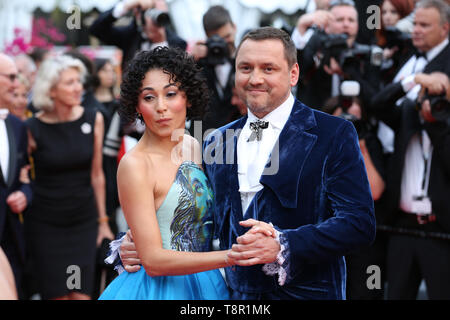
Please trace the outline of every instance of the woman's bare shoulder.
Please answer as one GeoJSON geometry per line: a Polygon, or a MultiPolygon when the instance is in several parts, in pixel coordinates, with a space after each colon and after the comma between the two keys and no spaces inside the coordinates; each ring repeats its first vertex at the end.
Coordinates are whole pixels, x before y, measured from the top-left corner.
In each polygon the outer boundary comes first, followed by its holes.
{"type": "Polygon", "coordinates": [[[122,179],[126,181],[130,181],[142,182],[144,181],[151,182],[153,164],[152,163],[151,158],[137,148],[133,148],[124,155],[121,159],[119,163],[117,177],[118,175],[118,179],[122,179]]]}

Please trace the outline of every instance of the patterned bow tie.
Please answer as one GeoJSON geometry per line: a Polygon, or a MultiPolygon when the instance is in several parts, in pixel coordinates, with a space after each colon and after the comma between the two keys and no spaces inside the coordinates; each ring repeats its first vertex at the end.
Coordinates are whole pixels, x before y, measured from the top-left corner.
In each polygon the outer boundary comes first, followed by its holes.
{"type": "Polygon", "coordinates": [[[258,121],[250,122],[250,128],[252,132],[251,136],[249,137],[248,142],[255,140],[260,141],[262,138],[262,130],[268,128],[268,126],[269,122],[260,120],[256,120],[258,121]]]}

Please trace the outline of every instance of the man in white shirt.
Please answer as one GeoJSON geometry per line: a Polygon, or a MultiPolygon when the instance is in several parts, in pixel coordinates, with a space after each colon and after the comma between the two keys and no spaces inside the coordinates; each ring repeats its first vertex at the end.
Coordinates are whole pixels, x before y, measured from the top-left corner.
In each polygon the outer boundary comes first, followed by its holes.
{"type": "Polygon", "coordinates": [[[236,55],[236,89],[239,96],[246,103],[249,115],[221,128],[209,136],[204,146],[204,167],[215,191],[217,208],[216,219],[221,248],[232,248],[231,258],[238,261],[238,266],[225,269],[227,282],[231,289],[233,299],[345,299],[345,270],[343,254],[365,247],[373,240],[375,230],[372,199],[354,128],[347,122],[312,110],[294,98],[290,89],[297,84],[299,73],[295,46],[288,35],[278,29],[268,27],[251,31],[242,40],[236,55]],[[261,236],[251,231],[246,232],[248,227],[257,228],[261,225],[272,224],[276,232],[276,238],[261,236]]]}
{"type": "MultiPolygon", "coordinates": [[[[216,203],[214,222],[221,249],[233,249],[228,255],[238,264],[224,269],[233,299],[345,299],[346,276],[344,255],[369,245],[375,237],[375,221],[371,193],[355,130],[350,122],[313,110],[292,97],[291,90],[298,80],[299,70],[295,46],[287,33],[275,28],[267,27],[253,30],[246,34],[237,50],[236,59],[236,89],[239,96],[247,105],[248,115],[220,128],[209,135],[204,144],[203,167],[213,187],[216,203]],[[274,236],[264,236],[255,231],[262,227],[272,229],[274,236]]],[[[137,253],[128,240],[120,254],[126,254],[125,269],[131,272],[137,253]]]]}
{"type": "Polygon", "coordinates": [[[20,176],[20,169],[26,165],[28,160],[27,153],[27,134],[25,124],[15,116],[9,114],[8,109],[14,102],[14,91],[17,86],[17,69],[12,59],[4,54],[0,52],[0,243],[11,264],[15,276],[15,280],[18,287],[19,295],[21,294],[20,286],[25,261],[24,250],[25,245],[24,243],[22,223],[22,214],[30,202],[32,193],[28,181],[21,181],[20,176]]]}
{"type": "Polygon", "coordinates": [[[126,69],[128,61],[134,57],[137,53],[143,50],[152,50],[158,46],[162,46],[177,47],[183,50],[187,48],[187,43],[164,25],[159,25],[152,17],[149,13],[153,8],[168,14],[168,6],[165,0],[123,0],[117,2],[114,7],[100,14],[90,27],[89,32],[104,43],[110,45],[114,45],[118,47],[123,51],[122,70],[126,69]],[[132,22],[125,26],[116,26],[115,22],[122,17],[131,11],[133,12],[134,18],[132,22]]]}
{"type": "MultiPolygon", "coordinates": [[[[235,70],[234,68],[235,40],[237,30],[229,12],[224,6],[216,5],[209,8],[203,16],[203,26],[205,33],[208,38],[206,42],[202,41],[198,41],[193,48],[191,52],[197,62],[202,69],[208,84],[210,95],[210,102],[206,111],[202,119],[202,134],[209,130],[218,128],[236,119],[237,109],[231,102],[235,70]],[[213,53],[209,52],[211,45],[215,46],[213,53]],[[210,41],[215,38],[214,42],[210,41]],[[220,50],[220,46],[224,46],[220,50]]],[[[191,123],[190,132],[196,135],[194,124],[196,123],[191,123]]],[[[202,135],[199,140],[203,139],[202,135]]]]}
{"type": "Polygon", "coordinates": [[[300,74],[297,97],[300,101],[313,108],[322,109],[327,99],[339,95],[340,83],[344,80],[351,80],[358,81],[361,86],[360,98],[366,103],[376,90],[379,80],[379,67],[370,59],[356,57],[348,59],[343,56],[351,56],[352,50],[363,49],[362,45],[356,42],[359,28],[358,13],[353,0],[334,0],[329,3],[329,10],[320,10],[302,15],[298,20],[297,25],[292,34],[292,38],[299,52],[300,74]],[[346,41],[341,40],[346,35],[346,41]],[[332,41],[330,36],[334,36],[332,41]]]}
{"type": "Polygon", "coordinates": [[[408,230],[409,234],[416,232],[427,234],[425,238],[393,234],[389,242],[387,263],[388,299],[415,299],[421,279],[426,279],[428,298],[433,299],[450,299],[450,271],[447,267],[450,263],[450,247],[448,240],[432,239],[434,233],[450,233],[450,216],[448,196],[450,179],[449,157],[450,134],[448,124],[444,121],[438,121],[431,115],[429,102],[422,101],[425,91],[430,95],[438,95],[448,91],[450,71],[449,21],[450,17],[449,5],[441,0],[423,0],[416,4],[412,40],[418,54],[411,56],[400,69],[393,82],[377,94],[373,99],[372,108],[384,122],[395,131],[395,145],[386,191],[388,208],[391,212],[391,223],[397,229],[408,230]]]}

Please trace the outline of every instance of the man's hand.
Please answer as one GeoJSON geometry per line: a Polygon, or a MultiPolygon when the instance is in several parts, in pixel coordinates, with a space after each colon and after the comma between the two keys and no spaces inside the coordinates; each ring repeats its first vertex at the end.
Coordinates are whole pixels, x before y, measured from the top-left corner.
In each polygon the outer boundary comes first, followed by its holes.
{"type": "Polygon", "coordinates": [[[431,107],[430,102],[427,98],[426,100],[422,102],[420,113],[423,119],[428,122],[436,122],[437,120],[432,116],[431,111],[431,107]]]}
{"type": "Polygon", "coordinates": [[[243,235],[237,238],[237,244],[232,245],[232,249],[228,254],[229,259],[233,260],[237,265],[244,266],[249,266],[259,264],[271,263],[275,261],[280,249],[280,244],[274,239],[275,233],[273,227],[266,223],[251,219],[239,223],[245,226],[252,226],[252,229],[243,235]]]}
{"type": "Polygon", "coordinates": [[[22,191],[16,191],[12,193],[7,197],[6,202],[10,208],[12,212],[18,214],[23,212],[27,206],[27,199],[25,195],[22,191]]]}
{"type": "Polygon", "coordinates": [[[427,89],[429,95],[438,95],[449,90],[449,82],[446,76],[441,76],[437,73],[427,74],[420,73],[415,76],[414,81],[422,86],[422,89],[427,89]]]}
{"type": "Polygon", "coordinates": [[[123,265],[126,271],[131,273],[136,272],[140,269],[141,262],[138,256],[134,242],[132,237],[131,230],[128,230],[126,235],[120,247],[119,255],[120,255],[123,265]]]}
{"type": "Polygon", "coordinates": [[[297,26],[299,32],[302,36],[306,31],[307,29],[314,25],[318,26],[319,28],[325,30],[328,25],[334,18],[334,15],[329,12],[325,10],[318,10],[309,14],[304,14],[298,19],[297,26]]]}
{"type": "Polygon", "coordinates": [[[208,52],[208,49],[205,42],[203,41],[197,41],[193,46],[191,50],[191,54],[194,58],[197,61],[202,58],[206,57],[208,52]]]}
{"type": "Polygon", "coordinates": [[[127,12],[132,9],[137,9],[139,8],[144,11],[147,9],[152,8],[155,6],[155,1],[153,0],[128,0],[124,1],[124,11],[128,11],[127,12]]]}
{"type": "Polygon", "coordinates": [[[29,171],[31,167],[30,165],[25,165],[25,166],[21,168],[19,177],[19,181],[24,184],[28,184],[30,183],[29,172],[29,171]]]}
{"type": "Polygon", "coordinates": [[[330,75],[336,74],[341,75],[343,75],[344,74],[338,62],[332,57],[330,59],[330,65],[324,65],[323,68],[326,73],[330,75]]]}

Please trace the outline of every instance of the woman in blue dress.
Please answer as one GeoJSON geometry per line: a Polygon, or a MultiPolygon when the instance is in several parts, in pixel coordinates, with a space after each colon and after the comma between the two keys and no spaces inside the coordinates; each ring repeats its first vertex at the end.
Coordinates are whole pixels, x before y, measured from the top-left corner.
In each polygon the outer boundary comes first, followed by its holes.
{"type": "Polygon", "coordinates": [[[101,300],[122,299],[132,300],[139,299],[163,300],[229,299],[228,289],[219,269],[234,264],[227,256],[228,250],[212,251],[214,196],[209,182],[201,169],[201,146],[193,137],[184,134],[186,115],[193,116],[207,106],[207,87],[194,60],[185,53],[176,49],[159,47],[151,52],[141,52],[130,62],[121,87],[121,115],[132,121],[139,119],[145,123],[146,129],[138,144],[123,157],[119,165],[117,177],[120,202],[140,256],[143,268],[134,273],[122,272],[106,289],[101,296],[101,300]]]}

